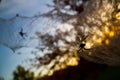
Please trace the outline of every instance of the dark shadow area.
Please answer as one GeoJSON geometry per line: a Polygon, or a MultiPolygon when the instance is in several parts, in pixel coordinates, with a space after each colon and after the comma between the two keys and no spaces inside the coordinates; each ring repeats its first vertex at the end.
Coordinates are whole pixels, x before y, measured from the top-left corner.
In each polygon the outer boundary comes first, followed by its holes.
{"type": "Polygon", "coordinates": [[[67,68],[62,70],[57,71],[51,76],[49,77],[45,77],[41,80],[118,80],[120,79],[119,75],[120,77],[120,67],[111,67],[104,64],[99,64],[88,61],[82,58],[81,59],[78,66],[70,67],[67,68]]]}
{"type": "Polygon", "coordinates": [[[54,72],[55,73],[51,76],[45,76],[42,78],[38,77],[40,76],[35,77],[33,72],[31,72],[28,70],[24,70],[24,67],[18,66],[17,71],[18,72],[14,71],[13,75],[14,73],[14,79],[12,80],[118,80],[120,79],[119,75],[120,77],[120,68],[119,66],[115,67],[111,66],[107,66],[106,64],[100,64],[94,63],[84,59],[85,58],[81,58],[81,60],[79,62],[78,66],[70,66],[65,69],[62,69],[58,71],[54,72]]]}

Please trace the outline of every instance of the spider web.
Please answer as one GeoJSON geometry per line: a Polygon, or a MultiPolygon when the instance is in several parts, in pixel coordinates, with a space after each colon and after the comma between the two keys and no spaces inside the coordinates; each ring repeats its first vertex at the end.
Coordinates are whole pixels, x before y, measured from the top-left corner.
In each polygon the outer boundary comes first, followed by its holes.
{"type": "MultiPolygon", "coordinates": [[[[50,18],[40,17],[26,17],[21,16],[17,17],[13,17],[12,19],[6,20],[0,18],[0,44],[4,45],[5,46],[6,46],[14,51],[20,48],[25,47],[30,47],[34,48],[38,46],[39,39],[35,38],[36,36],[37,38],[36,33],[37,32],[42,33],[43,35],[53,30],[54,29],[55,31],[56,27],[55,29],[56,26],[55,26],[57,23],[58,22],[48,19],[50,18]],[[27,34],[22,36],[20,34],[21,30],[22,29],[23,29],[22,32],[23,33],[27,34]],[[53,25],[54,24],[54,27],[53,25]]],[[[54,36],[54,33],[50,33],[53,34],[54,36]]]]}

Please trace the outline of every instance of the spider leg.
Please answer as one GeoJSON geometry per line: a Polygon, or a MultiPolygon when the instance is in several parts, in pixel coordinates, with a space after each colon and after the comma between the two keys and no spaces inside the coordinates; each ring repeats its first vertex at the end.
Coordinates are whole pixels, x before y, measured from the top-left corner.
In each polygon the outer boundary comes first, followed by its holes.
{"type": "Polygon", "coordinates": [[[79,48],[78,53],[83,52],[83,48],[79,48]]]}
{"type": "Polygon", "coordinates": [[[81,42],[85,41],[88,37],[90,35],[87,35],[83,37],[81,41],[81,42]]]}

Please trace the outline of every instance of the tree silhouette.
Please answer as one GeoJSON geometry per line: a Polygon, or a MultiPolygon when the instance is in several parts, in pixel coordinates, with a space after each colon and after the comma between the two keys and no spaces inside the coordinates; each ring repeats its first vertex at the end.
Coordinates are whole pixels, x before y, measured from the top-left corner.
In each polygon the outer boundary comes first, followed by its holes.
{"type": "Polygon", "coordinates": [[[4,80],[4,78],[2,77],[0,77],[0,80],[4,80]]]}
{"type": "Polygon", "coordinates": [[[34,73],[29,71],[30,70],[25,70],[24,67],[23,67],[19,65],[15,71],[13,73],[13,80],[34,80],[34,73]]]}

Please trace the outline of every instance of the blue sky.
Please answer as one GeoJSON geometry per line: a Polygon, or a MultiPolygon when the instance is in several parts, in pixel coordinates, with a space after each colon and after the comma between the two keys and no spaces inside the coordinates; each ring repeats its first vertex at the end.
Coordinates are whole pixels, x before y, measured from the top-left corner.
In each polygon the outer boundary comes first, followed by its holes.
{"type": "MultiPolygon", "coordinates": [[[[9,19],[13,17],[18,13],[23,16],[27,16],[30,17],[35,15],[41,13],[47,12],[49,10],[46,6],[45,4],[47,3],[51,3],[51,0],[33,0],[35,1],[31,0],[2,0],[1,4],[0,5],[0,17],[4,18],[5,19],[9,19]]],[[[11,74],[14,69],[15,71],[16,66],[20,64],[24,65],[25,66],[28,64],[24,64],[23,61],[25,59],[29,57],[30,57],[32,56],[26,53],[26,54],[19,55],[14,53],[8,48],[2,45],[0,45],[0,76],[2,76],[6,79],[4,80],[10,80],[12,76],[12,74],[11,74]]]]}
{"type": "Polygon", "coordinates": [[[14,53],[8,48],[4,46],[0,45],[0,76],[3,76],[6,80],[12,77],[12,74],[11,74],[14,69],[15,71],[15,67],[20,64],[24,65],[25,67],[25,63],[23,63],[23,61],[27,56],[27,54],[25,54],[19,55],[14,53]]]}
{"type": "Polygon", "coordinates": [[[31,0],[2,0],[1,4],[0,5],[0,17],[6,18],[10,18],[16,15],[16,13],[19,13],[20,15],[27,16],[32,16],[36,14],[41,13],[47,12],[48,8],[45,4],[49,3],[52,4],[51,1],[52,0],[33,0],[35,1],[31,0]]]}

